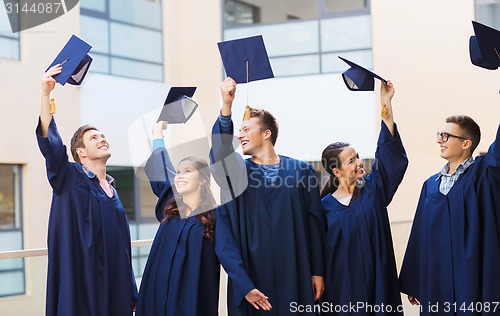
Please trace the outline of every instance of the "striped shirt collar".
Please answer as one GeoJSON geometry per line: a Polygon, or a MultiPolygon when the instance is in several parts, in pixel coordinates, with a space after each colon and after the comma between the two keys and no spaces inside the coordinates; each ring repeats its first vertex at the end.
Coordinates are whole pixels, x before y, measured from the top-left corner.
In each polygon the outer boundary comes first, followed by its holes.
{"type": "MultiPolygon", "coordinates": [[[[83,170],[90,179],[96,178],[96,174],[94,173],[84,165],[82,163],[82,168],[83,170]]],[[[106,175],[106,181],[112,185],[113,186],[115,186],[115,182],[116,182],[114,178],[107,174],[106,175]]]]}

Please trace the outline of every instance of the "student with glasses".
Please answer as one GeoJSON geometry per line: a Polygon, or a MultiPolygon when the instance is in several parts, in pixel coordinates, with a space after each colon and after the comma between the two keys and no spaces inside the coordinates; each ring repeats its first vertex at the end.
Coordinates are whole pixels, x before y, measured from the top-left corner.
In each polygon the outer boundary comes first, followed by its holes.
{"type": "Polygon", "coordinates": [[[437,314],[442,315],[469,314],[474,315],[493,312],[500,297],[500,216],[500,149],[496,146],[500,136],[500,127],[497,132],[496,138],[487,153],[474,159],[472,155],[480,140],[480,128],[472,118],[462,115],[447,117],[443,130],[437,133],[437,142],[440,147],[441,155],[447,162],[439,172],[433,175],[424,182],[417,208],[400,275],[401,291],[407,294],[411,304],[421,304],[421,315],[437,314]]]}

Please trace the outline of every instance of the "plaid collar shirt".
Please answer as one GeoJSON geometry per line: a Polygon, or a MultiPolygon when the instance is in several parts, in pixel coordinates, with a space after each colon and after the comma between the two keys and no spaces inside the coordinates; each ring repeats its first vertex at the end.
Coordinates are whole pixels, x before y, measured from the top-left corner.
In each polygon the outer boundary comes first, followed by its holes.
{"type": "Polygon", "coordinates": [[[470,157],[460,164],[452,174],[447,174],[450,167],[450,163],[445,164],[441,170],[436,180],[437,181],[441,180],[439,187],[439,191],[444,195],[447,195],[461,174],[462,174],[472,165],[474,161],[473,157],[470,157]]]}
{"type": "MultiPolygon", "coordinates": [[[[83,170],[90,179],[91,177],[91,179],[96,177],[96,174],[94,173],[84,165],[82,163],[82,168],[83,170]]],[[[107,173],[106,175],[106,180],[108,183],[114,187],[115,185],[115,179],[109,175],[107,173]]]]}

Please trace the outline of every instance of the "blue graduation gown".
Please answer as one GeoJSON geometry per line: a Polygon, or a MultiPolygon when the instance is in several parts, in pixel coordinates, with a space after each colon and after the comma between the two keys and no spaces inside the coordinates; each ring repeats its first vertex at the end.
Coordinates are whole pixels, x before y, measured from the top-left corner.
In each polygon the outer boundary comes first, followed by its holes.
{"type": "Polygon", "coordinates": [[[435,311],[442,315],[477,315],[486,314],[491,315],[500,313],[500,306],[493,314],[493,307],[487,312],[485,306],[500,301],[500,150],[497,146],[500,139],[500,125],[495,140],[486,154],[476,158],[474,163],[460,176],[446,196],[439,192],[439,173],[432,176],[424,182],[416,212],[400,275],[400,281],[402,292],[417,298],[421,303],[421,315],[428,315],[435,311]]]}
{"type": "MultiPolygon", "coordinates": [[[[215,253],[214,242],[203,236],[205,226],[194,216],[182,219],[178,216],[160,224],[151,249],[142,279],[136,311],[136,316],[157,316],[162,315],[175,316],[218,315],[218,306],[220,275],[220,265],[215,253]]],[[[145,167],[145,171],[149,179],[154,193],[159,198],[155,210],[157,218],[160,222],[164,218],[163,211],[166,204],[174,196],[171,180],[175,174],[167,152],[165,148],[159,148],[153,152],[145,167]]]]}
{"type": "Polygon", "coordinates": [[[39,147],[46,161],[48,179],[53,190],[53,195],[49,219],[48,234],[48,267],[46,301],[46,316],[111,316],[119,316],[132,315],[132,307],[138,294],[132,269],[131,258],[130,231],[125,211],[119,199],[117,191],[113,188],[114,194],[112,198],[107,196],[96,178],[89,178],[82,168],[82,164],[69,162],[67,154],[53,118],[49,126],[47,139],[42,137],[39,123],[36,132],[39,147]]]}
{"type": "MultiPolygon", "coordinates": [[[[327,232],[324,243],[325,263],[325,291],[322,301],[327,303],[331,306],[357,306],[358,302],[373,307],[356,309],[354,314],[350,309],[338,315],[401,315],[402,311],[396,312],[401,303],[391,232],[387,209],[407,169],[408,161],[400,136],[395,125],[395,138],[391,134],[383,121],[375,155],[376,161],[373,166],[371,173],[365,177],[365,184],[358,197],[347,206],[342,204],[330,194],[324,197],[322,201],[327,223],[327,232]],[[386,309],[377,309],[383,305],[386,309]]],[[[331,313],[324,313],[324,315],[336,314],[334,308],[330,308],[331,313]]]]}
{"type": "Polygon", "coordinates": [[[259,165],[248,159],[244,160],[239,154],[235,153],[231,143],[233,131],[232,123],[230,134],[221,134],[219,121],[217,119],[212,132],[212,150],[210,155],[212,171],[216,180],[221,187],[222,201],[227,202],[217,209],[216,252],[222,265],[229,276],[228,287],[228,315],[284,315],[291,314],[291,303],[314,305],[311,275],[323,276],[323,259],[321,246],[324,224],[320,202],[317,176],[312,166],[304,162],[280,155],[280,166],[276,182],[272,184],[266,179],[259,165]],[[269,301],[273,307],[270,312],[258,311],[245,300],[245,295],[255,287],[269,297],[269,301]]]}

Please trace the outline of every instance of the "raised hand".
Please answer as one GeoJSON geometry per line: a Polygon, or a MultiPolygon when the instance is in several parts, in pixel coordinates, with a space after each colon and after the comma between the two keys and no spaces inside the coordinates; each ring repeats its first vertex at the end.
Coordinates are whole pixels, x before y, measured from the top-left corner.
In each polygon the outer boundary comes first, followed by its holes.
{"type": "Polygon", "coordinates": [[[153,125],[152,132],[153,138],[157,139],[159,138],[164,138],[163,131],[167,129],[168,122],[166,121],[159,121],[153,125]]]}
{"type": "Polygon", "coordinates": [[[222,111],[222,115],[223,115],[227,116],[231,114],[232,103],[233,103],[235,97],[236,87],[236,83],[231,77],[227,77],[220,85],[220,88],[223,101],[222,111]]]}
{"type": "Polygon", "coordinates": [[[392,99],[395,93],[394,87],[391,81],[383,82],[380,89],[381,113],[381,117],[393,137],[395,136],[394,121],[392,105],[392,99]]]}
{"type": "Polygon", "coordinates": [[[56,81],[53,77],[53,76],[58,74],[62,72],[62,67],[59,63],[49,69],[42,77],[42,81],[41,94],[44,96],[49,96],[51,92],[55,87],[56,81]]]}
{"type": "Polygon", "coordinates": [[[381,99],[381,103],[389,105],[395,93],[395,90],[393,85],[391,81],[390,80],[386,82],[382,82],[381,87],[380,93],[381,99]]]}

